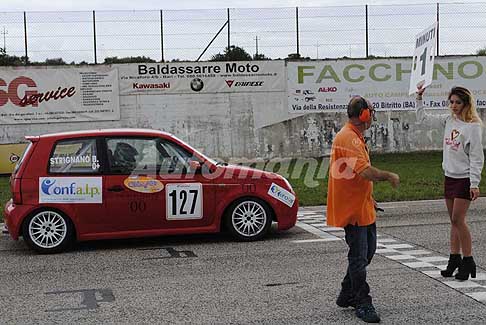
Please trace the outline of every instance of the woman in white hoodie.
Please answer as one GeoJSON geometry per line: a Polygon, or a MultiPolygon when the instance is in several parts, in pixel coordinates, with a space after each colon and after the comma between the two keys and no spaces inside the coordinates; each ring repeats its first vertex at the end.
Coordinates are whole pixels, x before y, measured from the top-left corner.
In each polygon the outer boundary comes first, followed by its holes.
{"type": "Polygon", "coordinates": [[[484,157],[482,143],[482,122],[477,112],[474,99],[470,91],[463,87],[453,87],[448,95],[450,114],[440,115],[427,114],[424,109],[422,97],[425,89],[419,88],[417,92],[416,113],[418,122],[440,125],[445,128],[443,144],[443,159],[442,166],[445,175],[444,190],[445,200],[451,222],[450,239],[450,256],[446,270],[441,271],[441,275],[445,277],[451,277],[456,268],[458,268],[455,278],[459,280],[467,280],[470,276],[476,278],[476,266],[472,256],[472,244],[471,235],[466,220],[466,214],[471,202],[478,198],[481,173],[484,163],[484,157]],[[461,259],[461,250],[464,257],[461,259]]]}

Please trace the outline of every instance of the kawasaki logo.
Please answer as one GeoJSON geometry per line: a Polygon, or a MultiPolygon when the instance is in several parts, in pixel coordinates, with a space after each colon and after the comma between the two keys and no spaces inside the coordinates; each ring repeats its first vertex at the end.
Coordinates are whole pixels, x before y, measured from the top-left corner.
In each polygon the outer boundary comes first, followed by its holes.
{"type": "Polygon", "coordinates": [[[163,82],[165,83],[149,84],[133,83],[132,85],[133,89],[166,89],[170,88],[170,83],[166,82],[168,83],[163,82]]]}

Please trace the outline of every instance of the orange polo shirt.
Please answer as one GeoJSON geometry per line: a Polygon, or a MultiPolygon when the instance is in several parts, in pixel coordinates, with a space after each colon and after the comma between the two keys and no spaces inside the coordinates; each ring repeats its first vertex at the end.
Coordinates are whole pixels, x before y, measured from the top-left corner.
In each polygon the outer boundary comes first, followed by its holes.
{"type": "Polygon", "coordinates": [[[331,159],[329,167],[327,204],[327,223],[329,226],[344,227],[349,224],[363,226],[372,224],[376,221],[376,216],[372,194],[373,190],[373,182],[364,178],[359,175],[362,171],[371,166],[369,155],[361,132],[349,122],[337,133],[333,143],[331,153],[331,159]]]}

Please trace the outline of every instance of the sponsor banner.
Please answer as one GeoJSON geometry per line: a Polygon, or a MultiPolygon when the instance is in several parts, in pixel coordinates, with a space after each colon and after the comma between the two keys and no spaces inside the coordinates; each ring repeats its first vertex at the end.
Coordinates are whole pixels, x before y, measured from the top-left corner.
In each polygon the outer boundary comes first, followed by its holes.
{"type": "Polygon", "coordinates": [[[273,183],[272,183],[269,189],[267,194],[276,199],[282,202],[287,205],[287,206],[292,207],[295,201],[295,195],[294,195],[285,189],[273,183]]]}
{"type": "Polygon", "coordinates": [[[188,94],[207,93],[261,92],[278,91],[285,91],[284,61],[238,61],[234,62],[186,62],[164,63],[151,63],[119,65],[119,82],[121,95],[134,94],[177,94],[184,93],[188,94]]]}
{"type": "Polygon", "coordinates": [[[39,203],[102,203],[102,177],[39,177],[39,203]]]}
{"type": "Polygon", "coordinates": [[[27,146],[27,143],[22,143],[20,144],[4,144],[0,145],[0,174],[11,174],[16,164],[21,158],[24,151],[27,146]]]}
{"type": "Polygon", "coordinates": [[[0,73],[0,124],[48,123],[111,120],[120,120],[118,84],[118,74],[116,68],[108,66],[98,66],[86,68],[1,68],[0,73]]]}
{"type": "MultiPolygon", "coordinates": [[[[335,60],[300,62],[288,62],[287,66],[288,84],[288,113],[331,112],[345,112],[350,98],[355,95],[360,95],[371,100],[375,109],[379,111],[402,110],[415,110],[415,94],[409,95],[409,86],[412,63],[412,58],[400,59],[344,60],[335,60]]],[[[436,57],[432,74],[432,83],[427,89],[424,96],[424,102],[427,107],[438,109],[443,109],[448,107],[447,95],[453,86],[460,85],[470,89],[475,96],[477,107],[486,107],[486,57],[476,56],[465,57],[436,57]]]]}

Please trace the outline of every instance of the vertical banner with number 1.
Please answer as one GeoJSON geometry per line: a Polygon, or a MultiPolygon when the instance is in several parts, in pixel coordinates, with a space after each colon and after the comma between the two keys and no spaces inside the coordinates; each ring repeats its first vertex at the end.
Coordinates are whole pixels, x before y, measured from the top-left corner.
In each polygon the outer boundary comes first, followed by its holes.
{"type": "Polygon", "coordinates": [[[437,21],[433,25],[427,28],[420,33],[416,35],[415,42],[415,48],[413,56],[409,93],[411,95],[416,92],[417,87],[426,87],[432,83],[432,79],[436,45],[437,33],[437,21]]]}

